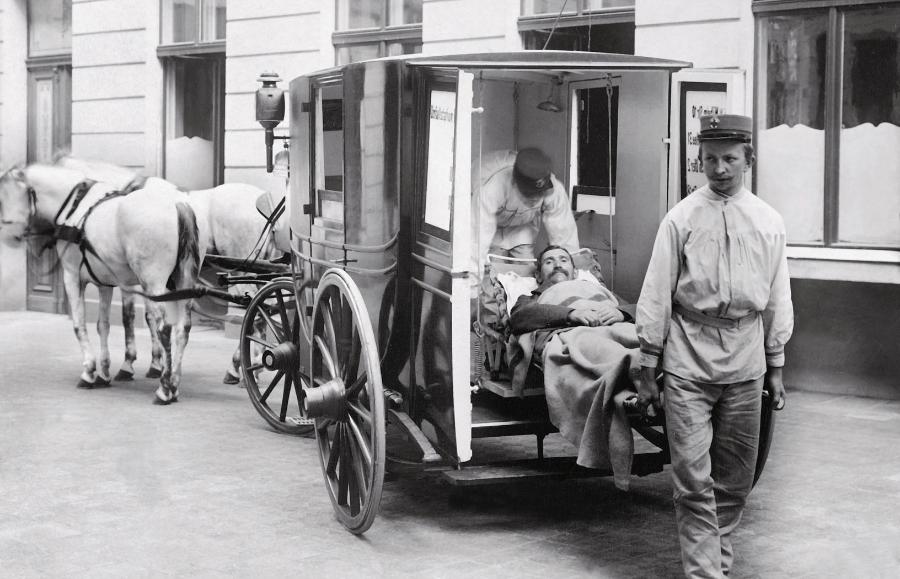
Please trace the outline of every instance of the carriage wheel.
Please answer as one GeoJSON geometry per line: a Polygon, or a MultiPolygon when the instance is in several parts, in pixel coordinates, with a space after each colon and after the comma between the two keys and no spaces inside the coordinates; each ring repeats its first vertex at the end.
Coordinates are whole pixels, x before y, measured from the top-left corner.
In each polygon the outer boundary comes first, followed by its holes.
{"type": "Polygon", "coordinates": [[[306,434],[312,431],[313,421],[307,418],[303,410],[303,393],[309,383],[307,370],[301,367],[300,352],[302,335],[301,326],[301,311],[305,310],[304,303],[298,309],[292,280],[287,279],[276,279],[264,285],[250,301],[243,319],[240,341],[240,361],[247,392],[254,407],[270,426],[282,433],[298,435],[306,434]]]}
{"type": "Polygon", "coordinates": [[[307,392],[305,404],[308,416],[316,418],[315,428],[325,483],[338,519],[350,531],[357,534],[365,532],[373,523],[381,499],[385,469],[385,412],[378,350],[368,313],[357,286],[344,271],[328,270],[320,281],[311,325],[312,337],[311,356],[312,386],[307,392]]]}

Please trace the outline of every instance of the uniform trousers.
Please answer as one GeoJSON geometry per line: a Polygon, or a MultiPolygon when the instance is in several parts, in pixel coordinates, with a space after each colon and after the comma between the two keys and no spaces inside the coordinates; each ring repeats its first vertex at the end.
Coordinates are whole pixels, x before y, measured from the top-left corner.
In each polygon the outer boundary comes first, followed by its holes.
{"type": "Polygon", "coordinates": [[[728,575],[733,559],[733,552],[730,535],[737,526],[752,485],[758,448],[763,377],[750,381],[728,384],[710,384],[690,381],[666,372],[664,376],[664,403],[671,458],[676,516],[684,573],[689,578],[720,578],[728,575]]]}

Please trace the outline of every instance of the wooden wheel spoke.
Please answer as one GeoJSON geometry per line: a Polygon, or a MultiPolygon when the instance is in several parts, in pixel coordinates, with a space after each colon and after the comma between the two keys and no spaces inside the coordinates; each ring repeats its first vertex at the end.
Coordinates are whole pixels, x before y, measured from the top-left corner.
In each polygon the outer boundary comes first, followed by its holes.
{"type": "MultiPolygon", "coordinates": [[[[340,455],[339,459],[338,478],[339,493],[338,500],[338,504],[344,505],[348,505],[348,497],[351,479],[350,474],[350,467],[351,459],[348,446],[344,441],[346,434],[344,431],[342,434],[342,443],[339,448],[340,455]]],[[[339,424],[339,428],[343,431],[346,427],[342,424],[339,424]]]]}
{"type": "Polygon", "coordinates": [[[290,328],[290,322],[287,315],[287,308],[284,297],[279,289],[275,295],[279,308],[278,308],[282,323],[282,327],[286,328],[290,328]]]}
{"type": "Polygon", "coordinates": [[[263,368],[265,366],[261,363],[257,363],[255,364],[250,365],[247,367],[247,371],[254,372],[263,368]]]}
{"type": "Polygon", "coordinates": [[[359,366],[362,348],[360,337],[355,324],[353,324],[352,330],[349,341],[349,348],[347,348],[346,360],[343,379],[347,382],[357,377],[359,366]]]}
{"type": "Polygon", "coordinates": [[[266,402],[268,397],[274,389],[275,387],[284,375],[283,371],[279,370],[276,374],[272,381],[265,391],[260,397],[260,402],[266,402]]]}
{"type": "Polygon", "coordinates": [[[335,478],[336,474],[336,470],[341,451],[342,442],[341,437],[342,430],[339,423],[335,426],[334,437],[328,447],[329,456],[326,468],[326,473],[329,479],[335,478]]]}
{"type": "Polygon", "coordinates": [[[357,487],[359,491],[360,505],[368,501],[368,486],[367,481],[369,478],[368,474],[371,468],[371,464],[365,464],[365,470],[360,462],[360,449],[355,445],[351,445],[351,450],[354,478],[357,487]]]}
{"type": "Polygon", "coordinates": [[[357,397],[361,390],[367,383],[367,375],[364,371],[364,373],[360,374],[349,388],[346,389],[346,397],[348,401],[353,399],[357,397]]]}
{"type": "Polygon", "coordinates": [[[314,336],[315,344],[322,357],[322,360],[331,378],[337,377],[338,373],[335,363],[332,357],[330,349],[326,345],[320,336],[314,336]]]}
{"type": "Polygon", "coordinates": [[[247,339],[254,342],[271,349],[276,347],[276,344],[271,344],[260,338],[256,336],[252,335],[246,335],[247,339]]]}
{"type": "Polygon", "coordinates": [[[276,327],[276,323],[271,317],[264,309],[260,308],[259,313],[269,328],[273,332],[274,336],[278,342],[284,341],[282,334],[281,328],[276,327]]]}
{"type": "Polygon", "coordinates": [[[292,375],[288,373],[289,374],[285,374],[285,382],[283,390],[282,400],[279,418],[282,423],[286,420],[290,394],[292,389],[292,383],[293,379],[292,375]]]}
{"type": "Polygon", "coordinates": [[[345,473],[348,480],[349,494],[349,505],[351,516],[356,516],[360,511],[362,504],[362,496],[365,491],[365,485],[364,480],[361,482],[361,475],[359,465],[355,460],[352,445],[348,445],[347,452],[348,457],[347,462],[349,466],[349,472],[345,473]]]}
{"type": "Polygon", "coordinates": [[[358,401],[348,401],[347,406],[351,414],[363,421],[368,428],[372,428],[372,421],[371,416],[367,409],[361,406],[358,401]]]}
{"type": "MultiPolygon", "coordinates": [[[[338,353],[336,349],[336,335],[335,331],[332,307],[330,302],[323,304],[324,311],[323,316],[324,333],[329,347],[329,351],[332,361],[336,362],[338,359],[338,353]]],[[[335,371],[331,376],[335,377],[338,375],[335,371]]]]}
{"type": "Polygon", "coordinates": [[[365,464],[367,473],[372,466],[372,459],[369,447],[369,442],[361,430],[352,417],[348,417],[347,423],[350,431],[353,436],[352,440],[354,444],[353,445],[360,454],[365,464]]]}

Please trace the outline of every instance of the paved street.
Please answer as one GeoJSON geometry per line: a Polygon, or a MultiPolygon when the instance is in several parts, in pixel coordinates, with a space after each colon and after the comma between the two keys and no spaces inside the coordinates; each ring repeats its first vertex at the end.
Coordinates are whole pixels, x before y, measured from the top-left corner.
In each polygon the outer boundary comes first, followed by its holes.
{"type": "MultiPolygon", "coordinates": [[[[76,390],[81,358],[67,317],[27,312],[4,312],[0,316],[0,577],[326,577],[679,577],[680,566],[667,471],[634,481],[630,495],[617,492],[610,479],[589,479],[454,491],[434,472],[392,479],[386,484],[380,515],[364,537],[351,536],[333,518],[312,439],[283,436],[271,431],[253,409],[242,389],[220,383],[235,344],[216,329],[196,325],[186,352],[180,402],[165,408],[150,404],[157,381],[142,378],[150,357],[148,332],[139,329],[138,379],[105,390],[76,390]]],[[[738,554],[733,577],[871,578],[900,576],[900,402],[791,392],[786,409],[780,415],[770,459],[735,540],[738,554]]],[[[111,341],[114,373],[124,350],[121,327],[115,327],[111,341]]],[[[514,451],[532,443],[528,438],[508,441],[514,451]]],[[[496,447],[498,440],[478,442],[496,447]]]]}

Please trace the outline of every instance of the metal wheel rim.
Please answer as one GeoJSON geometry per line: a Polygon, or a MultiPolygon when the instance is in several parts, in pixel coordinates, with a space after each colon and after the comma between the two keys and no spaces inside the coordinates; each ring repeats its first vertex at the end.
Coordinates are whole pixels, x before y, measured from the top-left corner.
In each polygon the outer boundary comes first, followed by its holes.
{"type": "Polygon", "coordinates": [[[292,281],[279,279],[268,283],[260,289],[248,305],[242,325],[240,341],[240,363],[246,389],[253,406],[269,425],[279,432],[296,435],[303,435],[312,431],[314,425],[305,418],[302,409],[302,390],[308,387],[308,377],[301,373],[299,363],[287,371],[274,371],[266,369],[262,361],[257,359],[255,350],[257,346],[270,349],[289,343],[299,349],[300,325],[292,281]]]}
{"type": "Polygon", "coordinates": [[[329,270],[323,277],[318,288],[312,322],[311,369],[313,389],[336,377],[342,377],[347,404],[340,418],[316,418],[316,438],[325,483],[337,518],[352,533],[362,533],[370,527],[375,518],[382,494],[385,464],[385,421],[383,391],[377,345],[361,294],[352,279],[342,270],[329,270]]]}

